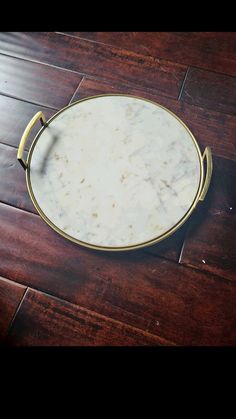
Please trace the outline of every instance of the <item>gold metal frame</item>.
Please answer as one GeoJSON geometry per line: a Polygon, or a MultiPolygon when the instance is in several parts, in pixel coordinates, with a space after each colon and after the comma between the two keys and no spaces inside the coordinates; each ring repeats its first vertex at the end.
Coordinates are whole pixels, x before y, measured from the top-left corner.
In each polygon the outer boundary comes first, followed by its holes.
{"type": "Polygon", "coordinates": [[[137,96],[125,94],[102,94],[81,99],[63,108],[55,114],[46,122],[45,118],[42,112],[38,112],[28,124],[22,136],[19,146],[17,157],[20,163],[26,171],[26,181],[29,194],[36,209],[43,220],[55,231],[65,238],[66,238],[73,242],[88,248],[103,251],[122,251],[133,250],[153,245],[165,239],[177,231],[185,222],[190,216],[194,210],[198,202],[204,200],[210,184],[213,167],[211,150],[207,146],[202,156],[198,143],[192,133],[182,120],[170,110],[159,104],[150,100],[137,96]],[[107,96],[122,96],[136,98],[153,104],[165,110],[178,120],[190,135],[196,148],[198,155],[200,167],[200,176],[198,188],[194,199],[189,209],[179,222],[170,229],[158,237],[148,241],[128,246],[120,246],[114,247],[94,245],[79,240],[67,234],[61,230],[49,220],[40,207],[37,202],[33,192],[30,177],[30,164],[34,148],[44,129],[60,114],[69,108],[84,101],[107,96]],[[24,147],[31,130],[38,120],[40,120],[43,126],[34,138],[29,150],[26,163],[24,162],[23,157],[24,147]],[[205,157],[207,166],[206,174],[204,179],[204,161],[205,157]]]}
{"type": "Polygon", "coordinates": [[[29,135],[32,129],[36,123],[40,120],[42,126],[47,126],[46,120],[45,117],[41,111],[40,111],[36,113],[36,114],[31,120],[26,127],[21,139],[18,150],[17,154],[17,158],[20,163],[24,169],[25,171],[27,167],[27,165],[23,158],[24,148],[27,141],[29,135]]]}

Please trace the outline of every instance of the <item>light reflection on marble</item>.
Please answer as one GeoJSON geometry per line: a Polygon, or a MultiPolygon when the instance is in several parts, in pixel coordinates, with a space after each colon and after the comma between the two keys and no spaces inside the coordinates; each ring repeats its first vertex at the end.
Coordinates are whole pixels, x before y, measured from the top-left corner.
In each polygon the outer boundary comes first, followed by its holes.
{"type": "Polygon", "coordinates": [[[126,96],[106,96],[85,101],[68,109],[57,117],[41,135],[35,147],[31,160],[30,175],[33,192],[40,207],[50,221],[60,229],[74,238],[94,245],[107,246],[130,246],[156,238],[174,226],[182,218],[193,202],[198,188],[200,177],[200,168],[198,154],[190,135],[180,122],[164,109],[146,101],[126,96]]]}

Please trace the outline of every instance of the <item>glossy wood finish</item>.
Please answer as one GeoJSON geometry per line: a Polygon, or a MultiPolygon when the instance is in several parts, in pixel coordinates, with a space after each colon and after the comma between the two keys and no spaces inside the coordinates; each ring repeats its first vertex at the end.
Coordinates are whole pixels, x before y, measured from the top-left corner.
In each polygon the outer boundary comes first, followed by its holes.
{"type": "Polygon", "coordinates": [[[23,346],[87,346],[95,345],[98,346],[106,346],[115,345],[120,346],[143,345],[152,345],[169,344],[163,339],[161,339],[151,334],[129,326],[72,304],[37,291],[29,289],[26,294],[19,313],[15,321],[5,342],[6,345],[23,346]]]}
{"type": "Polygon", "coordinates": [[[230,161],[225,159],[214,157],[214,169],[213,176],[209,192],[204,203],[200,205],[192,218],[188,231],[186,235],[183,250],[181,254],[180,262],[184,264],[201,270],[210,272],[223,278],[234,281],[236,280],[236,231],[235,227],[236,219],[236,210],[235,206],[236,198],[235,184],[236,178],[236,162],[230,161]]]}
{"type": "Polygon", "coordinates": [[[165,106],[172,111],[183,120],[192,131],[200,145],[204,148],[206,145],[210,146],[214,155],[220,156],[236,160],[236,142],[235,138],[236,126],[236,117],[234,116],[224,114],[197,106],[190,105],[187,103],[164,97],[160,95],[152,93],[141,88],[142,87],[136,88],[126,86],[122,86],[119,82],[109,83],[88,78],[84,78],[73,98],[73,102],[84,97],[101,94],[118,93],[122,93],[131,94],[143,97],[165,106]]]}
{"type": "Polygon", "coordinates": [[[236,216],[232,214],[225,214],[221,211],[213,213],[203,211],[198,213],[196,217],[192,220],[191,226],[185,240],[185,243],[180,262],[186,265],[210,272],[229,280],[236,281],[236,231],[235,226],[236,220],[236,216]]]}
{"type": "Polygon", "coordinates": [[[127,49],[139,53],[150,56],[157,57],[187,65],[199,67],[216,71],[226,74],[236,76],[236,59],[235,55],[236,47],[236,32],[141,32],[124,32],[120,33],[114,32],[66,32],[76,37],[127,49]]]}
{"type": "Polygon", "coordinates": [[[14,283],[13,282],[0,277],[0,344],[5,337],[22,299],[26,290],[24,286],[14,283]]]}
{"type": "Polygon", "coordinates": [[[60,108],[68,104],[74,91],[81,80],[81,76],[77,74],[60,69],[34,63],[3,55],[0,55],[0,93],[25,100],[34,103],[54,108],[60,108]]]}
{"type": "Polygon", "coordinates": [[[2,226],[2,232],[0,252],[0,274],[28,286],[37,288],[73,303],[156,335],[170,342],[189,345],[194,344],[232,344],[235,339],[235,330],[233,326],[235,320],[236,308],[234,303],[236,290],[235,284],[225,283],[206,273],[200,272],[139,251],[122,254],[110,254],[83,249],[75,244],[68,242],[53,231],[37,216],[0,203],[0,222],[2,226]],[[231,332],[224,336],[225,328],[231,332]]]}
{"type": "MultiPolygon", "coordinates": [[[[0,34],[0,191],[0,275],[8,280],[0,280],[0,322],[3,344],[12,345],[228,345],[236,345],[235,221],[236,127],[234,81],[236,56],[235,33],[191,33],[78,33],[77,34],[35,33],[0,34]],[[25,126],[37,111],[42,110],[48,118],[65,104],[92,95],[112,92],[138,95],[157,102],[175,112],[191,129],[203,151],[205,146],[210,146],[213,153],[213,176],[209,191],[204,202],[199,204],[187,223],[174,235],[157,245],[137,251],[112,254],[85,249],[64,239],[48,227],[36,213],[27,192],[24,171],[16,160],[16,149],[25,126]]],[[[37,126],[31,137],[37,132],[37,126]]]]}
{"type": "Polygon", "coordinates": [[[236,115],[236,77],[228,77],[226,75],[195,68],[190,68],[187,75],[181,97],[180,99],[189,103],[201,106],[221,112],[236,115]]]}
{"type": "MultiPolygon", "coordinates": [[[[10,97],[0,95],[0,142],[2,143],[11,145],[18,148],[20,140],[25,128],[28,123],[37,112],[41,110],[44,114],[47,120],[55,113],[56,113],[57,109],[49,109],[44,107],[40,105],[36,105],[20,100],[15,99],[10,97]]],[[[24,148],[28,151],[30,143],[30,138],[34,138],[34,137],[40,128],[40,124],[33,128],[29,140],[24,148]]]]}
{"type": "Polygon", "coordinates": [[[55,33],[34,33],[27,33],[0,34],[0,53],[2,53],[50,64],[89,75],[96,76],[102,79],[118,80],[124,84],[132,84],[137,86],[141,85],[146,88],[152,89],[161,92],[167,96],[178,97],[187,68],[186,66],[151,57],[117,48],[113,48],[83,40],[78,39],[55,33]]]}

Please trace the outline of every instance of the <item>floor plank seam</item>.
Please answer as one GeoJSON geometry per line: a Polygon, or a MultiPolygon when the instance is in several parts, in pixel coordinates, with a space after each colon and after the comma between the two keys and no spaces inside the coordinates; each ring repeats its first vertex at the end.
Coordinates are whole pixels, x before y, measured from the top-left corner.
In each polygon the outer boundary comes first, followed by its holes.
{"type": "MultiPolygon", "coordinates": [[[[71,72],[78,75],[85,77],[87,76],[91,78],[94,77],[92,73],[83,72],[78,70],[71,70],[65,67],[59,66],[58,66],[41,61],[37,61],[32,59],[27,58],[23,58],[19,56],[15,55],[12,55],[4,53],[0,53],[0,57],[2,54],[3,56],[15,58],[24,61],[42,65],[55,68],[64,71],[71,72]]],[[[150,88],[143,87],[143,89],[152,91],[152,90],[165,97],[169,97],[173,99],[177,99],[176,96],[171,95],[166,95],[165,92],[150,88]]],[[[132,87],[133,86],[139,88],[141,84],[136,84],[130,81],[126,83],[132,87]]],[[[96,79],[102,81],[107,80],[103,77],[99,77],[95,76],[96,79]]],[[[166,62],[167,63],[169,62],[165,60],[161,60],[166,62]]],[[[110,78],[112,79],[107,79],[112,81],[114,79],[110,78]]],[[[158,59],[160,59],[156,57],[152,57],[158,59]]],[[[126,50],[130,53],[131,51],[126,50]]],[[[186,65],[183,67],[187,67],[186,65]]],[[[42,105],[45,106],[47,105],[42,105]]]]}
{"type": "Polygon", "coordinates": [[[45,66],[54,68],[60,70],[65,71],[76,74],[80,74],[78,71],[74,70],[73,70],[59,66],[52,64],[47,63],[43,61],[40,61],[28,58],[23,58],[22,56],[9,54],[2,52],[0,52],[0,55],[12,58],[14,58],[18,59],[22,61],[29,62],[42,65],[45,66]]]}
{"type": "MultiPolygon", "coordinates": [[[[125,81],[122,81],[118,80],[118,85],[117,89],[122,90],[120,89],[125,89],[130,88],[137,89],[145,93],[149,93],[153,95],[153,96],[157,95],[168,99],[177,101],[176,95],[170,95],[166,94],[161,90],[154,88],[143,86],[137,83],[124,80],[125,81]]],[[[80,73],[81,75],[83,74],[85,78],[96,81],[105,83],[106,84],[110,84],[111,86],[112,87],[116,89],[116,86],[113,85],[114,82],[117,83],[117,80],[112,78],[110,79],[103,77],[94,76],[93,74],[85,73],[80,73]]]]}
{"type": "Polygon", "coordinates": [[[188,74],[189,74],[190,67],[190,65],[187,69],[182,83],[178,97],[177,101],[178,99],[178,102],[181,98],[182,94],[185,84],[188,74]]]}
{"type": "MultiPolygon", "coordinates": [[[[16,150],[18,150],[19,146],[15,146],[17,145],[7,143],[0,140],[0,144],[5,146],[8,147],[12,148],[16,150]]],[[[29,152],[29,149],[25,148],[24,150],[27,152],[29,152]]]]}
{"type": "Polygon", "coordinates": [[[53,107],[43,103],[30,101],[24,98],[16,96],[9,94],[4,93],[6,92],[0,91],[0,96],[3,96],[18,100],[23,101],[21,102],[26,102],[26,103],[34,105],[41,106],[48,109],[58,111],[60,108],[53,107]]]}
{"type": "MultiPolygon", "coordinates": [[[[185,238],[184,240],[179,254],[178,260],[178,264],[181,264],[181,260],[182,256],[185,246],[185,238]]],[[[185,237],[186,239],[186,234],[185,237]]]]}
{"type": "Polygon", "coordinates": [[[40,218],[41,218],[39,214],[35,212],[29,211],[31,210],[23,209],[21,208],[16,206],[16,205],[6,202],[0,199],[0,203],[15,209],[21,211],[28,213],[32,215],[34,215],[40,218]]]}
{"type": "Polygon", "coordinates": [[[162,259],[160,260],[170,261],[176,264],[178,264],[178,261],[173,259],[174,258],[168,258],[168,257],[163,255],[159,255],[156,253],[149,251],[147,250],[149,249],[142,248],[144,249],[139,249],[142,250],[145,254],[153,256],[155,258],[162,259]]]}
{"type": "MultiPolygon", "coordinates": [[[[0,53],[0,57],[2,55],[8,57],[19,59],[23,61],[30,62],[50,67],[80,75],[83,78],[87,76],[92,79],[98,80],[99,81],[112,82],[112,79],[106,79],[102,77],[93,76],[92,74],[84,72],[77,70],[72,70],[62,66],[58,66],[41,61],[34,60],[21,57],[16,55],[12,55],[4,53],[0,53]]],[[[184,78],[179,94],[177,98],[172,95],[165,94],[165,92],[147,87],[141,87],[141,91],[142,90],[156,94],[158,94],[161,96],[177,100],[181,100],[182,93],[184,88],[187,76],[190,68],[194,68],[210,72],[213,72],[217,74],[221,74],[233,78],[236,76],[229,75],[224,73],[220,73],[212,70],[208,70],[204,68],[195,66],[188,66],[184,78]]],[[[0,92],[0,94],[30,103],[41,106],[51,109],[60,109],[42,103],[36,102],[27,101],[27,99],[21,98],[17,96],[9,95],[5,94],[4,92],[0,92]]],[[[132,82],[128,82],[124,84],[127,86],[140,88],[140,85],[132,82]]],[[[222,111],[222,113],[226,115],[235,116],[235,114],[222,111]]],[[[214,110],[210,107],[203,107],[207,109],[214,110]]],[[[179,63],[170,61],[170,63],[174,63],[184,65],[179,63]]],[[[84,39],[89,42],[96,42],[92,41],[84,39]]],[[[66,36],[67,34],[60,33],[66,36]]],[[[185,100],[184,101],[185,103],[189,103],[185,100]]],[[[133,52],[128,50],[127,50],[129,52],[133,52]]],[[[166,61],[161,58],[161,60],[166,61]]]]}
{"type": "MultiPolygon", "coordinates": [[[[19,101],[24,102],[29,104],[38,105],[37,103],[29,101],[29,100],[18,97],[12,95],[6,94],[8,93],[2,92],[0,90],[0,96],[8,97],[19,101]]],[[[44,105],[44,108],[46,108],[50,110],[53,110],[58,111],[60,108],[48,106],[49,105],[44,105]]],[[[41,103],[40,106],[42,106],[41,103]]]]}
{"type": "Polygon", "coordinates": [[[193,65],[189,66],[193,69],[201,70],[207,72],[216,74],[225,76],[231,78],[235,79],[236,77],[236,75],[231,75],[227,73],[224,73],[220,71],[212,70],[214,69],[205,68],[195,65],[193,65]]]}
{"type": "MultiPolygon", "coordinates": [[[[9,144],[4,142],[0,140],[0,144],[4,145],[5,146],[10,147],[14,149],[18,150],[19,147],[12,144],[9,144]]],[[[24,149],[27,151],[28,151],[26,148],[24,149]]]]}
{"type": "MultiPolygon", "coordinates": [[[[17,307],[13,317],[10,323],[6,332],[5,339],[4,337],[3,343],[6,340],[9,333],[13,325],[18,313],[19,313],[21,307],[26,296],[27,290],[28,292],[29,287],[26,287],[26,288],[22,297],[17,307]]],[[[16,281],[11,281],[14,282],[16,281]]]]}
{"type": "MultiPolygon", "coordinates": [[[[177,100],[176,95],[175,96],[173,95],[167,94],[161,90],[155,89],[153,89],[149,87],[145,87],[137,83],[124,80],[124,81],[119,82],[120,84],[119,88],[123,88],[126,89],[127,87],[134,88],[145,91],[148,93],[149,92],[154,95],[156,94],[162,97],[177,100]]],[[[103,77],[94,76],[92,73],[88,73],[79,71],[74,71],[72,72],[84,78],[88,78],[92,80],[95,80],[107,83],[107,84],[111,84],[114,80],[114,78],[110,78],[110,79],[103,77]]],[[[9,97],[23,101],[29,103],[33,103],[31,104],[42,106],[46,108],[53,109],[59,109],[61,108],[56,108],[52,106],[38,102],[34,102],[27,100],[27,99],[12,95],[6,93],[2,91],[0,91],[0,95],[9,97]]],[[[61,67],[54,67],[62,70],[66,70],[65,68],[61,67]]],[[[36,62],[36,64],[40,64],[47,65],[46,63],[36,62]]],[[[24,61],[33,62],[35,61],[25,60],[21,59],[24,61]]],[[[9,57],[18,58],[18,57],[13,56],[9,56],[9,57]]],[[[52,65],[48,65],[48,66],[52,67],[52,65]]],[[[2,55],[1,52],[0,55],[2,55]]]]}
{"type": "MultiPolygon", "coordinates": [[[[124,90],[124,94],[130,94],[125,92],[125,89],[138,89],[142,93],[146,93],[155,96],[160,96],[161,100],[163,98],[172,101],[176,104],[179,102],[184,103],[191,106],[196,112],[201,111],[209,110],[211,112],[216,113],[219,117],[223,113],[227,117],[236,119],[236,115],[231,113],[227,113],[226,111],[219,111],[209,107],[205,107],[205,106],[187,102],[188,101],[181,99],[180,101],[177,97],[167,95],[162,91],[149,87],[145,87],[141,85],[136,85],[130,82],[119,81],[117,87],[115,84],[113,79],[110,79],[92,75],[93,74],[83,73],[85,80],[90,80],[104,83],[111,86],[112,89],[119,90],[124,90]]],[[[221,156],[219,153],[214,155],[224,158],[228,158],[230,160],[234,160],[234,158],[227,157],[221,156]]],[[[171,110],[171,105],[168,105],[169,109],[171,110]]],[[[155,97],[151,100],[155,101],[155,97]]],[[[100,94],[104,93],[101,90],[100,94]]],[[[232,144],[229,141],[228,144],[232,144]]],[[[233,149],[234,147],[233,143],[232,145],[233,149]]],[[[88,95],[83,96],[87,97],[88,95]]]]}
{"type": "MultiPolygon", "coordinates": [[[[68,33],[55,31],[56,34],[62,35],[66,37],[74,38],[75,39],[84,41],[100,45],[117,49],[124,50],[128,52],[134,52],[134,51],[112,45],[113,44],[106,43],[99,41],[92,40],[87,38],[71,34],[68,33]]],[[[141,54],[145,56],[147,55],[141,54]]]]}
{"type": "Polygon", "coordinates": [[[187,64],[184,62],[178,60],[174,60],[174,61],[168,58],[168,59],[161,56],[156,57],[158,56],[148,53],[150,54],[146,54],[143,52],[137,52],[132,49],[129,49],[117,46],[112,44],[94,40],[80,36],[75,35],[63,32],[61,32],[55,31],[54,33],[80,40],[97,44],[109,47],[111,48],[123,50],[128,52],[129,53],[139,54],[144,56],[145,57],[151,57],[159,59],[168,63],[175,64],[182,66],[194,68],[201,70],[202,70],[227,76],[234,78],[236,77],[236,74],[232,75],[234,74],[225,73],[221,71],[217,71],[213,69],[209,69],[209,67],[204,67],[196,65],[191,64],[187,64]]]}
{"type": "Polygon", "coordinates": [[[117,46],[99,41],[97,41],[82,37],[79,37],[75,35],[69,34],[62,32],[56,32],[58,31],[54,32],[54,33],[65,36],[65,37],[69,37],[94,44],[100,45],[113,49],[121,51],[124,51],[128,53],[132,53],[132,54],[141,56],[147,59],[151,59],[150,58],[162,61],[163,64],[178,65],[176,66],[184,67],[188,67],[188,65],[179,62],[164,58],[160,56],[148,54],[144,54],[143,52],[138,52],[131,49],[128,49],[124,47],[117,46]]]}
{"type": "Polygon", "coordinates": [[[73,99],[79,90],[79,89],[85,78],[85,76],[83,76],[77,87],[74,92],[69,102],[68,101],[68,105],[72,103],[73,99]]]}
{"type": "Polygon", "coordinates": [[[189,265],[180,261],[181,262],[177,262],[172,259],[167,259],[163,257],[158,255],[154,255],[150,253],[148,255],[155,258],[160,258],[158,259],[164,260],[169,263],[174,265],[181,266],[183,266],[186,270],[186,268],[190,271],[192,270],[199,273],[200,272],[201,272],[205,275],[211,278],[212,277],[217,280],[217,279],[227,283],[229,283],[234,286],[236,286],[236,285],[233,281],[226,278],[220,275],[218,275],[207,270],[191,265],[189,265]]]}
{"type": "Polygon", "coordinates": [[[190,220],[188,220],[188,224],[186,230],[184,232],[183,240],[181,248],[179,254],[178,260],[178,264],[181,264],[181,261],[182,255],[184,251],[186,240],[187,239],[191,224],[192,224],[191,221],[192,221],[190,217],[190,220]]]}
{"type": "MultiPolygon", "coordinates": [[[[230,112],[231,111],[219,110],[221,111],[214,109],[216,108],[207,105],[203,106],[204,105],[198,105],[197,103],[193,103],[193,102],[185,98],[183,99],[180,98],[180,100],[181,102],[191,106],[202,108],[202,109],[207,110],[211,112],[216,112],[220,114],[222,114],[226,116],[232,117],[236,117],[236,111],[230,112]]],[[[232,142],[232,144],[234,148],[234,144],[232,142]]]]}
{"type": "Polygon", "coordinates": [[[132,53],[132,54],[141,56],[148,59],[152,58],[155,59],[160,60],[164,63],[169,64],[176,64],[182,67],[187,67],[187,65],[158,56],[157,55],[145,54],[142,52],[138,52],[131,49],[128,49],[124,47],[116,46],[111,44],[82,37],[79,37],[75,35],[69,34],[62,32],[56,32],[58,31],[54,32],[54,33],[65,36],[66,37],[70,37],[79,40],[99,45],[113,49],[121,51],[124,51],[128,53],[132,53]]]}
{"type": "MultiPolygon", "coordinates": [[[[24,58],[20,56],[16,55],[7,54],[0,51],[0,55],[21,60],[22,61],[29,62],[49,67],[57,69],[63,71],[65,71],[85,77],[87,76],[92,78],[93,77],[94,77],[98,80],[102,81],[107,80],[103,77],[93,76],[93,73],[89,73],[78,70],[73,70],[66,68],[68,67],[59,66],[52,64],[47,63],[43,61],[39,61],[32,59],[28,58],[24,58]]],[[[140,86],[140,84],[136,84],[128,81],[128,85],[137,87],[138,89],[140,86]]],[[[157,90],[158,93],[168,97],[177,99],[173,96],[168,96],[163,93],[162,92],[162,91],[157,90]]],[[[165,60],[159,59],[163,61],[168,65],[168,61],[165,60]]],[[[151,90],[153,89],[144,87],[144,89],[148,89],[151,90]]],[[[158,59],[160,58],[155,57],[151,57],[153,58],[158,59]]],[[[114,80],[111,78],[112,79],[107,79],[110,81],[114,80]]],[[[171,62],[171,64],[175,64],[175,62],[171,62]]],[[[127,52],[133,52],[128,50],[127,50],[127,52]]],[[[186,65],[183,67],[187,67],[186,65]]],[[[126,81],[123,82],[126,83],[126,81]]]]}
{"type": "MultiPolygon", "coordinates": [[[[138,331],[138,332],[151,337],[159,339],[165,342],[170,345],[176,345],[176,343],[169,340],[159,335],[145,330],[138,327],[114,318],[103,314],[94,310],[80,305],[81,304],[76,304],[62,298],[55,296],[44,291],[37,290],[38,292],[54,299],[61,303],[65,304],[66,303],[72,306],[93,316],[97,316],[104,319],[104,320],[108,320],[115,323],[132,329],[138,331]]],[[[34,290],[34,288],[28,287],[27,290],[34,290]]]]}
{"type": "Polygon", "coordinates": [[[233,286],[236,286],[236,284],[234,281],[223,276],[201,268],[194,265],[189,264],[185,262],[180,262],[179,264],[184,267],[190,270],[192,270],[203,273],[205,275],[213,277],[214,280],[218,280],[221,282],[229,284],[233,286]]]}

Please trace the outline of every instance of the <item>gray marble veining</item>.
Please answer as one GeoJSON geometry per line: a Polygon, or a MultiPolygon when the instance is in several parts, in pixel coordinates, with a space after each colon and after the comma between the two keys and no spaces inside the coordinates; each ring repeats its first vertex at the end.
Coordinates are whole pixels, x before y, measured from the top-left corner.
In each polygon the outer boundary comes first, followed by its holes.
{"type": "Polygon", "coordinates": [[[74,238],[94,245],[109,246],[130,246],[156,238],[176,225],[190,207],[196,195],[200,179],[200,166],[197,150],[188,131],[177,119],[163,108],[146,101],[126,96],[104,96],[82,102],[69,108],[58,116],[41,135],[35,147],[31,160],[30,175],[33,192],[40,207],[49,220],[60,229],[74,238]]]}

